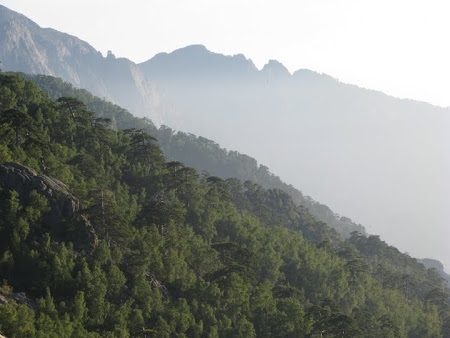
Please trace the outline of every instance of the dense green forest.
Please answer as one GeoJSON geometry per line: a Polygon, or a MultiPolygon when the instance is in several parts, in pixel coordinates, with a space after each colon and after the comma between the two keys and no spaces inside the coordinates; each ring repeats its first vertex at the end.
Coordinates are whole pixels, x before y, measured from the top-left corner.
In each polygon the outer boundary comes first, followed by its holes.
{"type": "Polygon", "coordinates": [[[114,130],[133,128],[141,129],[151,134],[155,137],[166,158],[171,161],[178,161],[199,171],[207,171],[209,174],[223,178],[238,178],[244,182],[250,180],[267,189],[277,188],[287,192],[296,204],[305,206],[319,220],[325,223],[347,239],[354,230],[365,234],[364,227],[354,223],[351,219],[335,214],[327,206],[317,202],[308,196],[304,196],[300,191],[285,183],[278,177],[271,173],[267,167],[258,163],[254,158],[235,151],[228,151],[222,148],[212,140],[179,131],[177,132],[166,126],[156,128],[150,120],[143,118],[137,118],[124,109],[105,100],[94,96],[86,90],[75,88],[70,84],[52,76],[21,74],[34,82],[54,100],[64,97],[74,97],[84,102],[89,110],[95,112],[97,116],[111,119],[111,126],[114,130]]]}
{"type": "Polygon", "coordinates": [[[117,118],[112,122],[104,115],[96,115],[80,99],[64,97],[54,101],[34,84],[13,73],[0,74],[0,331],[8,337],[270,337],[450,337],[450,312],[448,295],[438,274],[374,236],[354,232],[345,240],[280,189],[266,189],[256,183],[235,178],[224,179],[166,159],[155,138],[137,124],[119,130],[117,118]]]}

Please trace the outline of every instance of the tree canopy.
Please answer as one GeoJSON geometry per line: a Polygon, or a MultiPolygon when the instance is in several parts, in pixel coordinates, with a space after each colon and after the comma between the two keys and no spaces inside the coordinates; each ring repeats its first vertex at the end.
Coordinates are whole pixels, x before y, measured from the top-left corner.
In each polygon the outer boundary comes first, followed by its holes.
{"type": "Polygon", "coordinates": [[[55,102],[35,85],[15,74],[1,73],[0,81],[0,164],[19,163],[35,170],[42,177],[51,177],[80,205],[71,216],[61,216],[55,224],[50,224],[47,217],[58,204],[36,189],[20,191],[4,187],[0,191],[0,332],[8,337],[253,337],[257,336],[308,337],[445,337],[450,335],[449,293],[433,268],[428,270],[414,259],[383,242],[379,237],[354,232],[345,240],[324,223],[316,219],[306,207],[297,205],[289,194],[280,189],[266,189],[250,180],[226,179],[199,172],[182,163],[165,158],[157,144],[158,135],[151,135],[137,125],[124,130],[115,128],[118,117],[94,114],[82,101],[65,98],[55,102]],[[15,118],[27,120],[27,130],[18,127],[20,142],[17,142],[15,118]],[[39,147],[27,140],[34,137],[40,141],[39,147]],[[95,240],[88,241],[79,233],[86,233],[95,240]],[[107,128],[108,122],[98,118],[111,118],[111,128],[107,128]],[[26,301],[18,295],[25,291],[26,301]]]}

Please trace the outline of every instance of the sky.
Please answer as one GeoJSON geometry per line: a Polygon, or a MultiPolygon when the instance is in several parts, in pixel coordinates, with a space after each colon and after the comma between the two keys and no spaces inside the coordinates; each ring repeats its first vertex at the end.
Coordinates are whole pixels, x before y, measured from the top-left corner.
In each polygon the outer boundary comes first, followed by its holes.
{"type": "Polygon", "coordinates": [[[450,106],[450,44],[448,38],[450,31],[450,5],[449,1],[429,0],[380,0],[376,1],[356,0],[316,0],[278,1],[229,0],[223,1],[201,0],[130,0],[126,1],[110,0],[0,0],[1,4],[25,15],[43,27],[50,27],[76,36],[86,41],[105,55],[109,49],[118,57],[126,57],[135,62],[144,62],[160,52],[168,52],[192,44],[202,44],[212,51],[228,55],[243,54],[260,68],[271,59],[280,60],[291,72],[305,68],[330,75],[343,82],[381,91],[396,97],[414,99],[445,107],[450,106]]]}

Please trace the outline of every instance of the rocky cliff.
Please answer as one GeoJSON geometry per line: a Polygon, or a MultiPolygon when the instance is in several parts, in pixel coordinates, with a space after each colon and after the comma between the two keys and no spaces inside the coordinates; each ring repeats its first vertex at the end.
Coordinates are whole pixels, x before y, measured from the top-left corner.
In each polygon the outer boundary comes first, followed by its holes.
{"type": "Polygon", "coordinates": [[[161,100],[155,86],[145,79],[137,65],[125,58],[117,58],[111,53],[106,57],[87,43],[73,36],[47,28],[42,28],[24,16],[0,5],[0,60],[5,71],[18,71],[33,74],[44,74],[59,77],[81,88],[87,89],[98,96],[118,104],[128,109],[136,115],[149,117],[157,124],[161,123],[161,116],[157,112],[161,111],[161,100]]]}
{"type": "Polygon", "coordinates": [[[35,191],[46,198],[50,209],[44,216],[44,222],[49,231],[58,236],[64,235],[73,240],[80,250],[84,250],[91,251],[97,244],[97,237],[93,228],[88,219],[80,213],[80,203],[78,199],[69,192],[68,188],[65,184],[54,178],[39,174],[33,169],[17,163],[8,162],[0,165],[0,186],[2,189],[13,190],[18,193],[21,204],[25,204],[31,192],[35,191]],[[67,227],[68,223],[72,226],[67,227]]]}

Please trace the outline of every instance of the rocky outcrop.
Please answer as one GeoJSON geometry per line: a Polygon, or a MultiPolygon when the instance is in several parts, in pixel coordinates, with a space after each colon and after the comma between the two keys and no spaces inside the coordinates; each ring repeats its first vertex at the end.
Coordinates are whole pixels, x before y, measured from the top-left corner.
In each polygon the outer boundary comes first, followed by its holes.
{"type": "Polygon", "coordinates": [[[44,175],[40,175],[33,169],[17,163],[8,162],[0,166],[0,186],[9,190],[15,190],[19,195],[21,202],[25,203],[31,191],[34,190],[47,198],[51,211],[46,216],[46,221],[52,224],[59,223],[63,219],[73,219],[79,210],[80,206],[79,200],[69,192],[67,186],[55,178],[51,178],[44,175]]]}
{"type": "Polygon", "coordinates": [[[36,307],[36,303],[31,299],[26,296],[25,292],[17,292],[19,293],[0,294],[0,305],[4,305],[9,304],[13,301],[18,304],[23,305],[25,305],[33,309],[37,308],[36,307]]]}
{"type": "Polygon", "coordinates": [[[69,192],[68,187],[60,181],[54,178],[39,174],[33,169],[18,163],[8,162],[0,165],[0,187],[4,189],[17,191],[21,204],[26,204],[31,192],[35,191],[46,198],[50,209],[44,216],[44,222],[47,228],[57,237],[64,235],[64,239],[72,241],[77,248],[83,250],[90,252],[96,247],[98,240],[93,227],[85,216],[80,214],[80,204],[79,199],[69,192]],[[73,226],[63,226],[69,224],[73,226]]]}

